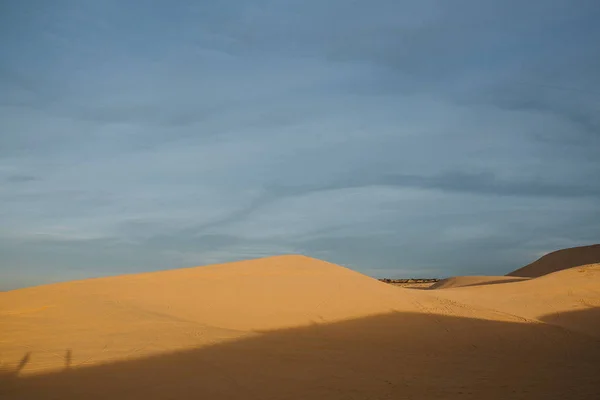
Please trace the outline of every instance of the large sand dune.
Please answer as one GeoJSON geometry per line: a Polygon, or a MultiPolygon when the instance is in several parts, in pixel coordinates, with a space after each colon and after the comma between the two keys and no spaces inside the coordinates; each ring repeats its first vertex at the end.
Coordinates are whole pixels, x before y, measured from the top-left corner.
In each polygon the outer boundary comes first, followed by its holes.
{"type": "Polygon", "coordinates": [[[0,394],[9,399],[160,399],[173,398],[240,399],[413,399],[597,398],[600,388],[596,367],[600,361],[600,348],[595,324],[581,322],[599,317],[598,266],[593,266],[523,282],[422,291],[397,288],[336,265],[301,256],[283,256],[228,264],[62,283],[0,293],[0,352],[2,364],[0,394]],[[495,301],[488,291],[504,289],[506,303],[495,301]],[[517,311],[517,303],[534,307],[525,313],[517,311]],[[562,319],[554,317],[558,303],[562,319]]]}
{"type": "Polygon", "coordinates": [[[537,277],[565,269],[596,263],[600,263],[600,244],[595,245],[576,247],[558,250],[545,255],[537,260],[521,268],[507,274],[508,276],[523,277],[537,277]]]}
{"type": "MultiPolygon", "coordinates": [[[[3,328],[1,335],[0,350],[4,356],[14,361],[25,351],[36,352],[36,357],[29,362],[23,373],[62,368],[66,349],[72,349],[72,365],[86,365],[214,343],[223,340],[255,335],[262,331],[331,322],[396,311],[414,311],[417,298],[412,292],[404,294],[395,288],[340,266],[301,256],[281,256],[219,265],[70,282],[29,288],[0,293],[0,318],[3,328]]],[[[418,299],[424,304],[429,299],[418,299]]]]}

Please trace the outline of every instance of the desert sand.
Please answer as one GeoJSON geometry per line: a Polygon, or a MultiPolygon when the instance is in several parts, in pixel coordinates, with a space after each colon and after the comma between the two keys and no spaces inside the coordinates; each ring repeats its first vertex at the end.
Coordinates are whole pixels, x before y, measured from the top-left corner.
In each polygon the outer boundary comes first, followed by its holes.
{"type": "Polygon", "coordinates": [[[455,285],[442,290],[417,290],[394,287],[345,268],[303,256],[282,256],[218,265],[69,282],[21,289],[0,293],[0,397],[8,399],[478,399],[594,399],[600,398],[600,265],[578,267],[537,278],[492,284],[484,279],[473,285],[455,285]]]}
{"type": "Polygon", "coordinates": [[[488,286],[465,286],[458,289],[445,289],[435,293],[440,297],[477,307],[482,307],[488,310],[493,310],[522,318],[526,321],[535,322],[544,322],[561,327],[569,331],[587,334],[600,340],[600,264],[592,264],[559,271],[533,279],[488,286]]]}

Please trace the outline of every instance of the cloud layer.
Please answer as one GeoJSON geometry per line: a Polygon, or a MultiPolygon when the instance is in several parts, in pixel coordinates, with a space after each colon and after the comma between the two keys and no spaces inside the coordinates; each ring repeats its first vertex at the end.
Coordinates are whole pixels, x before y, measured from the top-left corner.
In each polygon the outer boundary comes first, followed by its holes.
{"type": "Polygon", "coordinates": [[[235,1],[215,3],[86,1],[16,2],[0,5],[0,123],[0,268],[4,289],[59,280],[196,265],[284,253],[302,253],[342,264],[375,276],[444,276],[467,273],[505,273],[552,249],[600,241],[600,74],[599,26],[600,8],[595,0],[536,0],[524,2],[500,0],[420,1],[235,1]]]}

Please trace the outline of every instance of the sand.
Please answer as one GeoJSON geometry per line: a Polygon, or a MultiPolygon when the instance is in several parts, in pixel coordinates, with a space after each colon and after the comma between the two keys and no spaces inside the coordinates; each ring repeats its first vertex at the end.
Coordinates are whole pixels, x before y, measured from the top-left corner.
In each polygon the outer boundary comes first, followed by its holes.
{"type": "Polygon", "coordinates": [[[497,311],[520,317],[530,322],[545,322],[568,330],[586,334],[600,339],[600,264],[592,264],[559,271],[533,279],[499,285],[462,287],[458,289],[448,289],[435,292],[438,296],[469,305],[497,311]]]}
{"type": "Polygon", "coordinates": [[[0,397],[10,399],[184,399],[191,398],[214,399],[510,399],[599,398],[600,382],[597,369],[600,359],[598,321],[600,276],[598,266],[590,266],[519,282],[450,288],[443,290],[410,290],[389,285],[336,265],[302,256],[280,256],[263,259],[211,266],[53,284],[0,293],[0,397]]]}
{"type": "Polygon", "coordinates": [[[539,277],[554,272],[574,267],[596,263],[600,263],[600,243],[595,245],[576,247],[558,250],[545,255],[532,263],[514,271],[510,272],[507,276],[524,277],[539,277]]]}

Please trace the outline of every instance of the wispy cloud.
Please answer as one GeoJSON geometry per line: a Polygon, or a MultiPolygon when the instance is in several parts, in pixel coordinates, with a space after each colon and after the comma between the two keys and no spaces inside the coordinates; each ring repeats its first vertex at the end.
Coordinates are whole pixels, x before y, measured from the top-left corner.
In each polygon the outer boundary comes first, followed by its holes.
{"type": "Polygon", "coordinates": [[[599,74],[600,8],[594,0],[537,0],[526,2],[493,0],[427,1],[251,1],[152,3],[65,1],[3,4],[0,14],[0,43],[5,55],[0,62],[0,267],[15,285],[33,272],[43,281],[209,263],[286,252],[306,253],[374,274],[384,271],[438,271],[442,274],[511,271],[544,250],[599,240],[600,161],[599,74]]]}

